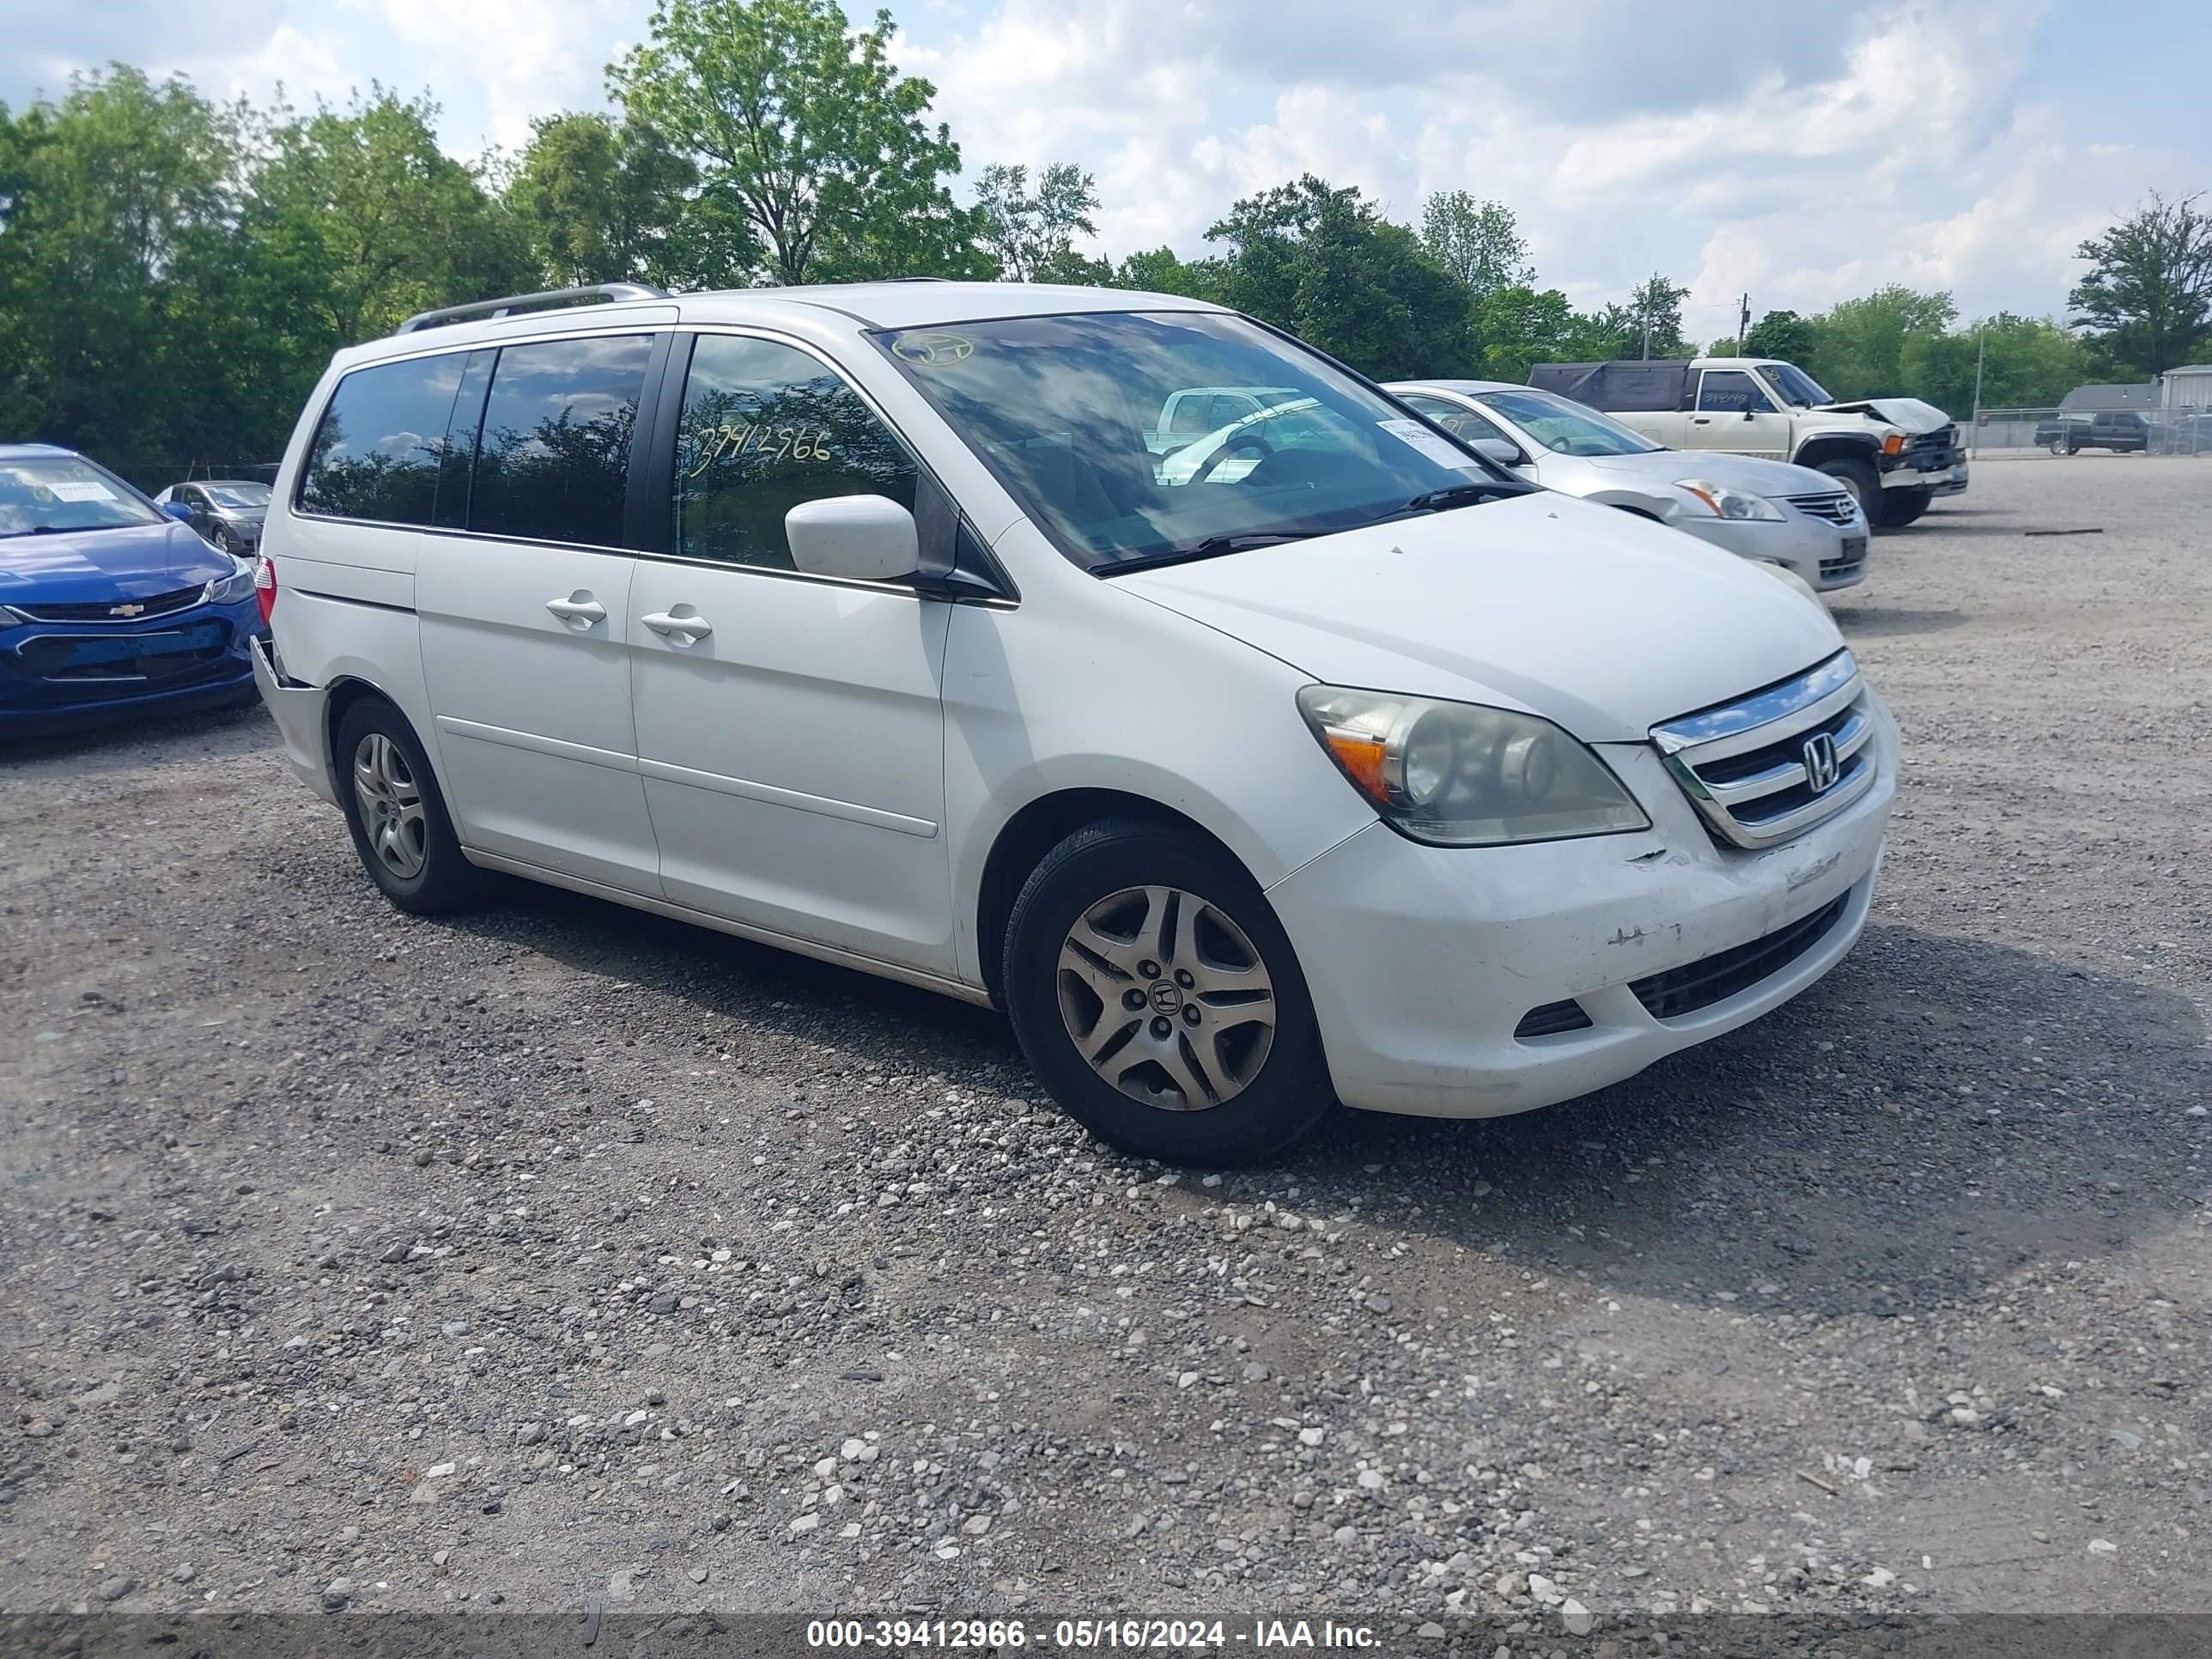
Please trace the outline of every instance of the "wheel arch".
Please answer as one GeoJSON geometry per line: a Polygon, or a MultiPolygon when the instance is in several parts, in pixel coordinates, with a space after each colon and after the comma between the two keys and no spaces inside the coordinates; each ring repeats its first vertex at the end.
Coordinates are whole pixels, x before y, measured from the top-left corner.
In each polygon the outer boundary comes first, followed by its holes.
{"type": "Polygon", "coordinates": [[[1821,433],[1805,440],[1791,459],[1794,465],[1815,468],[1823,461],[1841,459],[1860,460],[1875,466],[1881,453],[1881,442],[1870,434],[1821,433]]]}
{"type": "Polygon", "coordinates": [[[1010,817],[994,836],[978,885],[975,924],[978,960],[985,987],[995,1006],[1002,1006],[1000,979],[1006,932],[1015,899],[1027,878],[1054,846],[1085,825],[1117,817],[1144,819],[1187,833],[1250,875],[1249,866],[1219,836],[1192,817],[1146,796],[1110,787],[1076,787],[1057,789],[1030,800],[1010,817]]]}

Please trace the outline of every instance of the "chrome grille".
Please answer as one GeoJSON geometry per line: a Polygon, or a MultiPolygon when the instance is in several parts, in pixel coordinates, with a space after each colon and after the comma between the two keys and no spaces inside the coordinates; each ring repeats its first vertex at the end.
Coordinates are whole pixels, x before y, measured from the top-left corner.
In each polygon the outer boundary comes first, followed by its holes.
{"type": "Polygon", "coordinates": [[[100,622],[137,623],[148,617],[164,615],[196,605],[204,598],[204,585],[129,600],[118,599],[88,603],[40,605],[11,604],[9,608],[27,617],[44,622],[100,622]]]}
{"type": "Polygon", "coordinates": [[[1793,507],[1808,516],[1840,525],[1852,523],[1857,517],[1856,503],[1847,491],[1793,495],[1784,498],[1793,507]]]}
{"type": "Polygon", "coordinates": [[[1673,775],[1722,845],[1755,850],[1788,841],[1843,810],[1872,786],[1875,775],[1874,710],[1853,658],[1847,650],[1792,680],[1736,702],[1682,717],[1652,729],[1651,737],[1673,775]]]}

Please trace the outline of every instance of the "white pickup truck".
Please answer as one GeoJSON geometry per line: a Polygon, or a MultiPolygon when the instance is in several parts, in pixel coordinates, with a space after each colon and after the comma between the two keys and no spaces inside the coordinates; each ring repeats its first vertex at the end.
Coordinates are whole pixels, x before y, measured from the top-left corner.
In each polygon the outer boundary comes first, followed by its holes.
{"type": "Polygon", "coordinates": [[[1915,521],[1937,497],[1966,490],[1969,474],[1957,427],[1942,410],[1916,398],[1887,398],[1838,403],[1804,371],[1784,361],[1743,357],[1534,365],[1528,383],[1594,407],[1669,448],[1714,451],[1792,462],[1832,476],[1857,498],[1869,525],[1893,529],[1915,521]]]}

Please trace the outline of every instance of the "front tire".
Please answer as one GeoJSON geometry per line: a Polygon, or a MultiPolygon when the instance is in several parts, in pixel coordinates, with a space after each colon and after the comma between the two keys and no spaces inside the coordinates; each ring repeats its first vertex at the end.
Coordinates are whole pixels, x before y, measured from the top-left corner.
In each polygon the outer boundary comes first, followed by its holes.
{"type": "Polygon", "coordinates": [[[391,703],[373,696],[351,705],[341,718],[333,744],[343,810],[357,854],[370,878],[394,906],[416,915],[435,915],[462,908],[481,899],[487,878],[463,855],[429,763],[409,723],[391,703]]]}
{"type": "Polygon", "coordinates": [[[1833,477],[1853,495],[1870,530],[1882,525],[1883,492],[1878,473],[1869,463],[1851,457],[1838,457],[1820,462],[1815,469],[1833,477]]]}
{"type": "Polygon", "coordinates": [[[1024,884],[1012,909],[1002,962],[1001,997],[1024,1051],[1054,1102],[1097,1136],[1128,1152],[1174,1163],[1219,1166],[1258,1160],[1305,1132],[1334,1101],[1311,1003],[1289,939],[1255,883],[1234,862],[1188,832],[1140,819],[1115,819],[1079,829],[1048,853],[1024,884]]]}
{"type": "Polygon", "coordinates": [[[1932,491],[1926,489],[1884,490],[1882,522],[1885,527],[1899,528],[1911,525],[1928,511],[1935,498],[1932,491]]]}

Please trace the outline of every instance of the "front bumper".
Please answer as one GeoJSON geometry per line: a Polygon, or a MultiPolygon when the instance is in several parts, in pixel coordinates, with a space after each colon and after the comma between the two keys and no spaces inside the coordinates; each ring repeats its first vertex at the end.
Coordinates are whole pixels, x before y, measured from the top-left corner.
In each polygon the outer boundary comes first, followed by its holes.
{"type": "Polygon", "coordinates": [[[1338,1097],[1356,1108],[1440,1116],[1498,1116],[1554,1103],[1628,1078],[1666,1055],[1743,1025],[1808,988],[1851,949],[1867,917],[1896,781],[1896,728],[1880,711],[1876,782],[1856,804],[1793,841],[1759,854],[1718,848],[1648,745],[1601,745],[1600,752],[1644,805],[1654,828],[1640,834],[1486,849],[1443,849],[1412,843],[1378,821],[1294,872],[1269,891],[1307,978],[1338,1097]],[[1676,974],[1776,936],[1777,956],[1748,984],[1684,1012],[1665,988],[1692,977],[1676,974]],[[1515,1035],[1532,1011],[1577,1001],[1589,1024],[1543,1036],[1515,1035]]]}
{"type": "Polygon", "coordinates": [[[20,731],[150,709],[217,702],[239,695],[254,683],[249,646],[264,630],[253,599],[229,605],[200,605],[129,624],[109,622],[35,622],[0,628],[0,727],[20,731]]]}
{"type": "Polygon", "coordinates": [[[1950,465],[1923,470],[1904,465],[1883,474],[1881,479],[1884,489],[1924,489],[1939,497],[1965,493],[1969,484],[1969,465],[1963,459],[1950,465]]]}
{"type": "Polygon", "coordinates": [[[277,727],[286,761],[291,770],[324,800],[333,805],[339,805],[331,772],[326,724],[329,694],[327,689],[293,682],[283,673],[271,638],[257,639],[252,651],[252,673],[264,702],[277,727]]]}
{"type": "Polygon", "coordinates": [[[1844,526],[1784,507],[1785,517],[1781,522],[1681,517],[1674,521],[1676,527],[1747,560],[1775,563],[1789,569],[1817,591],[1827,592],[1857,585],[1865,578],[1869,532],[1863,517],[1844,526]]]}

